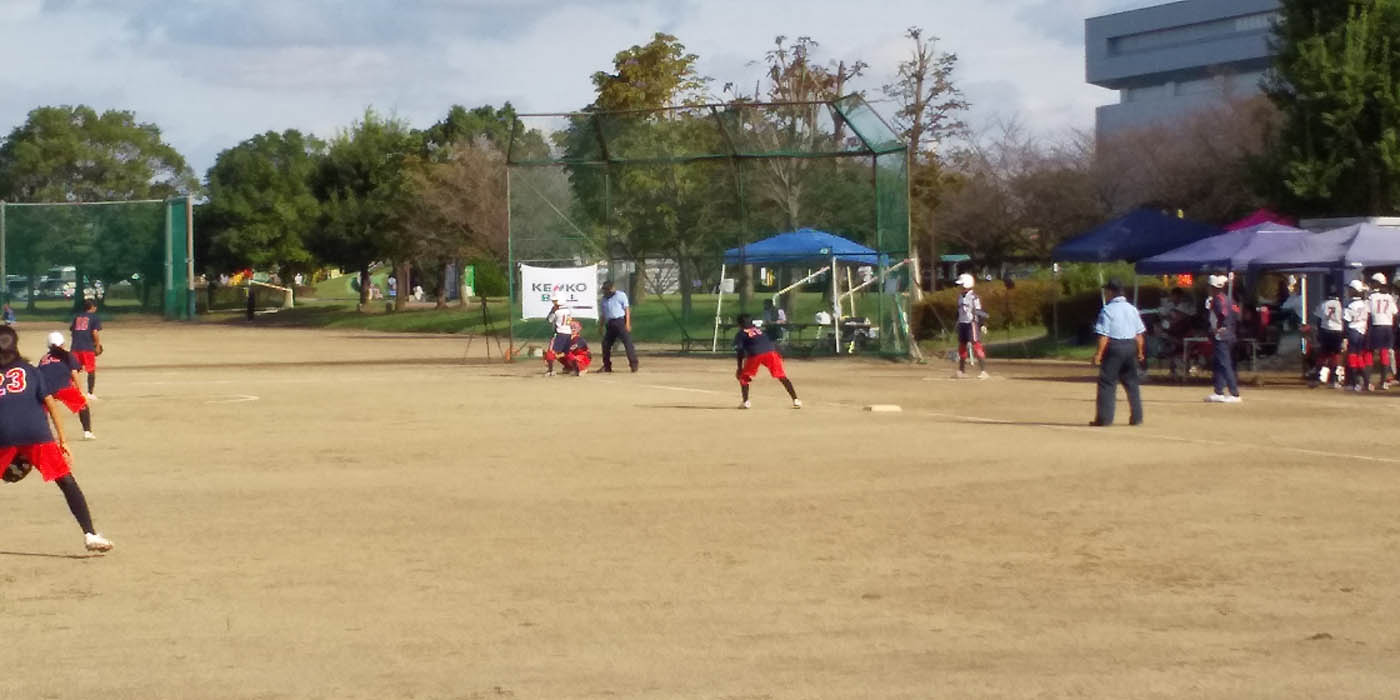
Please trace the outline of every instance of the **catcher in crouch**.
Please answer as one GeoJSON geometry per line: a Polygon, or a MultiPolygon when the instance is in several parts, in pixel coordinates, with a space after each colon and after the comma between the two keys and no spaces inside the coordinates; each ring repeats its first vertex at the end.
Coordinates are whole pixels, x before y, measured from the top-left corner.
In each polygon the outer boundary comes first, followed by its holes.
{"type": "Polygon", "coordinates": [[[37,468],[45,481],[54,481],[63,494],[73,515],[84,532],[86,549],[90,551],[108,551],[114,545],[94,529],[86,500],[70,470],[69,455],[61,422],[58,418],[56,406],[38,369],[26,361],[18,352],[18,334],[12,327],[0,326],[0,463],[4,470],[3,479],[8,482],[20,481],[33,468],[37,468]]]}

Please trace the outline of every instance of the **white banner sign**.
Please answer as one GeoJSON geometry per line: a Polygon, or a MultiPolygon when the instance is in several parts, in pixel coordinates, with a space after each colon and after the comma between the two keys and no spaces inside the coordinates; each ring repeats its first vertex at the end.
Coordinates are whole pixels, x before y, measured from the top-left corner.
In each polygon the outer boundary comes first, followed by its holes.
{"type": "Polygon", "coordinates": [[[552,304],[551,299],[557,297],[560,305],[576,318],[599,319],[598,306],[597,265],[565,268],[536,267],[520,264],[522,284],[522,319],[545,318],[551,310],[552,304]]]}

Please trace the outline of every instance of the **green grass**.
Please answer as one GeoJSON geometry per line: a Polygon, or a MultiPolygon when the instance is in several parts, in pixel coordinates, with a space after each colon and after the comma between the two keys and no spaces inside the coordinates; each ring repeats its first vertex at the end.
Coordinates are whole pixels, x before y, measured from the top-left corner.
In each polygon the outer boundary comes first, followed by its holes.
{"type": "MultiPolygon", "coordinates": [[[[372,301],[364,312],[356,311],[354,302],[345,300],[352,295],[346,276],[323,282],[316,289],[327,294],[327,300],[310,300],[274,314],[259,315],[257,323],[268,325],[345,328],[392,332],[482,333],[489,328],[483,321],[480,301],[474,299],[466,309],[452,302],[445,310],[420,306],[396,312],[385,312],[388,300],[372,301]]],[[[687,336],[693,340],[709,340],[713,335],[716,295],[698,294],[693,297],[693,310],[688,318],[682,318],[681,301],[679,295],[649,296],[633,307],[633,336],[636,342],[678,344],[687,336]]],[[[794,322],[810,322],[823,305],[820,294],[797,294],[790,319],[794,322]]],[[[503,334],[507,332],[506,298],[488,298],[487,307],[491,322],[489,330],[503,334]]],[[[517,336],[524,338],[547,338],[552,331],[543,320],[533,320],[516,326],[517,336]]],[[[729,324],[740,311],[737,296],[726,295],[722,310],[723,320],[729,324]]],[[[873,297],[864,304],[857,302],[857,315],[876,316],[873,297]]],[[[585,320],[585,332],[590,338],[599,334],[595,322],[585,320]]],[[[748,311],[758,315],[762,304],[761,297],[750,303],[748,311]]]]}
{"type": "MultiPolygon", "coordinates": [[[[15,312],[17,324],[40,323],[60,322],[66,325],[74,315],[72,299],[35,299],[34,309],[30,310],[28,302],[13,302],[11,305],[15,312]]],[[[112,297],[107,299],[99,313],[105,318],[140,316],[161,317],[161,310],[142,307],[135,298],[112,297]]]]}
{"type": "MultiPolygon", "coordinates": [[[[1043,326],[1015,326],[1010,329],[992,329],[986,336],[984,345],[989,357],[999,359],[1043,359],[1088,360],[1092,357],[1094,347],[1073,345],[1064,340],[1056,343],[1043,326]]],[[[928,357],[940,357],[956,350],[956,339],[950,337],[921,341],[920,348],[928,357]]]]}

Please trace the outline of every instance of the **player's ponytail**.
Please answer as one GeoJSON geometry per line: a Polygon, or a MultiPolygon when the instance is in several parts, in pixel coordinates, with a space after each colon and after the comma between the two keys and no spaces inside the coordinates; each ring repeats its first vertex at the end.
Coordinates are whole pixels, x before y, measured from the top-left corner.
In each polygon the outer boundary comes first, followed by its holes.
{"type": "Polygon", "coordinates": [[[14,328],[9,326],[0,326],[0,367],[8,367],[24,360],[18,349],[18,335],[14,328]]]}
{"type": "Polygon", "coordinates": [[[71,353],[66,349],[60,345],[50,345],[49,349],[49,353],[62,362],[67,363],[70,361],[71,353]]]}

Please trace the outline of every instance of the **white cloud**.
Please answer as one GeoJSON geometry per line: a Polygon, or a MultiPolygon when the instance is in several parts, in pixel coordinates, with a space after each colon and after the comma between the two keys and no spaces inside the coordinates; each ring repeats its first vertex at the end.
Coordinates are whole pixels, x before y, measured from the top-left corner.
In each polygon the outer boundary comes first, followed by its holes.
{"type": "Polygon", "coordinates": [[[868,74],[857,85],[875,98],[909,48],[903,30],[914,24],[941,38],[940,48],[960,55],[959,81],[974,104],[973,123],[1014,115],[1035,129],[1089,128],[1095,105],[1112,101],[1112,93],[1083,84],[1083,17],[1152,3],[1148,0],[875,0],[857,3],[822,0],[422,0],[416,3],[393,0],[188,0],[177,4],[154,0],[0,0],[0,130],[19,125],[31,108],[46,104],[88,104],[99,109],[131,109],[141,120],[154,122],[201,174],[217,152],[262,131],[296,128],[326,137],[355,120],[367,105],[425,127],[453,105],[511,102],[524,111],[560,111],[580,108],[592,99],[591,73],[608,68],[616,51],[647,41],[656,30],[675,34],[701,59],[700,70],[715,79],[714,90],[731,81],[750,91],[776,34],[819,40],[822,59],[869,62],[868,74]]]}

